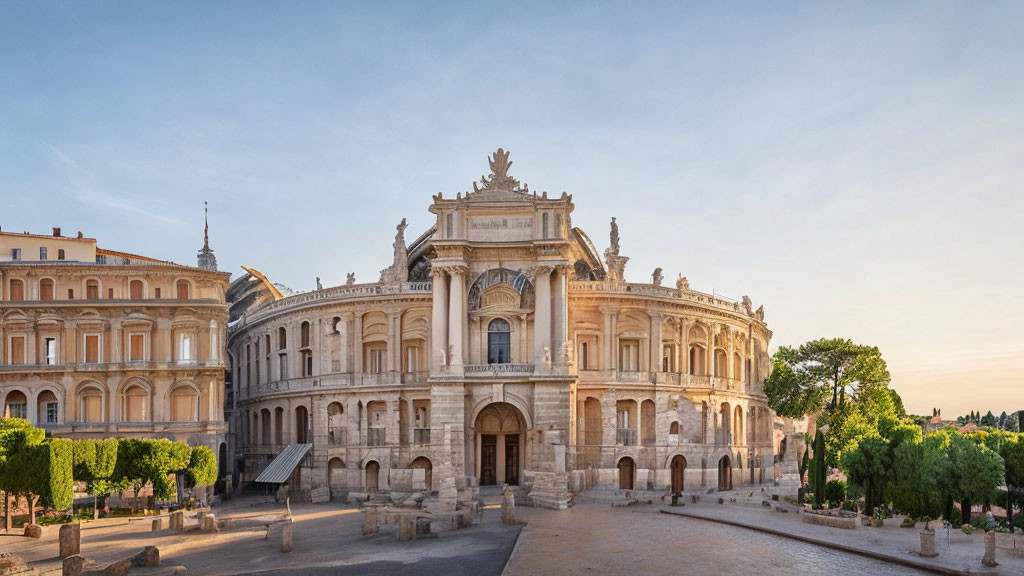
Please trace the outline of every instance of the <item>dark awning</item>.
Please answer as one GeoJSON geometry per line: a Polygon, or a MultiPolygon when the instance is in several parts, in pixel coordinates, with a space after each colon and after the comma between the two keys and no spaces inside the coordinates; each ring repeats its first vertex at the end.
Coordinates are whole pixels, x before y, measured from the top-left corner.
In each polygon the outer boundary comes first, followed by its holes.
{"type": "Polygon", "coordinates": [[[287,446],[283,451],[274,458],[263,472],[258,477],[254,482],[261,483],[273,483],[278,484],[286,482],[292,473],[312,447],[312,444],[293,444],[287,446]]]}

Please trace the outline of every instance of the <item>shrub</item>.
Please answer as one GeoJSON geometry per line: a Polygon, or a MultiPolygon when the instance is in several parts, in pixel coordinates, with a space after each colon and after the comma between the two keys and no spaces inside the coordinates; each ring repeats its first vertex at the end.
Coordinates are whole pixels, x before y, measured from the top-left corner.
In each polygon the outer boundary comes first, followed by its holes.
{"type": "Polygon", "coordinates": [[[952,527],[953,526],[958,526],[962,524],[962,517],[959,509],[954,507],[952,510],[951,517],[948,519],[952,527]]]}
{"type": "Polygon", "coordinates": [[[971,534],[973,531],[973,527],[969,524],[962,524],[961,526],[961,530],[966,534],[971,534]]]}
{"type": "Polygon", "coordinates": [[[846,483],[841,480],[830,480],[825,486],[825,499],[834,506],[838,506],[846,499],[846,483]]]}

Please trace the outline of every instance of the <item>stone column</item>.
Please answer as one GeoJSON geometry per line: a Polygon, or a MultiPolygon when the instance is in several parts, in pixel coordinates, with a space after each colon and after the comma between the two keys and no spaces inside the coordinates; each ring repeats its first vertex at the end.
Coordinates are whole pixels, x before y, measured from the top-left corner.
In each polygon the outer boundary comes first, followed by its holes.
{"type": "Polygon", "coordinates": [[[354,317],[353,344],[353,370],[356,374],[355,379],[358,379],[363,372],[363,360],[362,337],[362,312],[357,312],[354,317]]]}
{"type": "Polygon", "coordinates": [[[211,320],[209,326],[209,342],[208,363],[214,365],[218,364],[220,356],[219,349],[218,326],[216,320],[211,320]]]}
{"type": "Polygon", "coordinates": [[[121,321],[116,319],[111,321],[111,354],[106,361],[111,362],[122,362],[122,344],[121,321]]]}
{"type": "Polygon", "coordinates": [[[349,358],[349,335],[350,325],[352,321],[352,314],[345,314],[341,316],[337,327],[339,340],[338,352],[339,356],[339,373],[350,373],[349,358]]]}
{"type": "Polygon", "coordinates": [[[387,361],[388,365],[388,371],[393,372],[401,373],[402,369],[401,362],[401,329],[400,325],[401,315],[401,311],[392,311],[388,313],[387,361]]]}
{"type": "Polygon", "coordinates": [[[553,324],[552,357],[558,365],[566,365],[567,361],[565,344],[568,338],[567,277],[568,267],[560,265],[554,269],[552,318],[553,324]]]}
{"type": "Polygon", "coordinates": [[[715,333],[717,329],[717,324],[711,324],[708,329],[708,332],[705,363],[705,371],[707,375],[714,376],[715,372],[715,365],[714,342],[715,333]]]}
{"type": "Polygon", "coordinates": [[[551,342],[551,268],[547,266],[537,266],[535,280],[535,312],[534,335],[534,360],[537,372],[544,373],[547,369],[545,363],[545,347],[550,352],[551,342]]]}
{"type": "Polygon", "coordinates": [[[461,372],[463,366],[464,350],[464,343],[463,338],[465,330],[465,323],[467,319],[465,307],[465,282],[466,270],[462,267],[455,267],[452,271],[450,290],[450,306],[448,318],[448,325],[449,345],[451,357],[449,361],[451,368],[461,372]]]}
{"type": "Polygon", "coordinates": [[[734,334],[730,329],[729,334],[729,342],[727,356],[727,374],[730,379],[738,379],[738,375],[734,374],[734,334]]]}
{"type": "Polygon", "coordinates": [[[615,342],[616,320],[618,309],[615,307],[600,307],[603,317],[603,329],[600,335],[601,341],[601,367],[605,370],[611,370],[615,369],[615,342]]]}
{"type": "Polygon", "coordinates": [[[652,314],[650,317],[650,358],[650,371],[657,372],[663,371],[662,360],[663,345],[662,334],[662,318],[660,314],[652,314]]]}
{"type": "Polygon", "coordinates": [[[432,303],[431,348],[430,355],[432,371],[441,373],[446,365],[447,353],[448,292],[447,278],[444,270],[438,266],[432,269],[432,303]]]}

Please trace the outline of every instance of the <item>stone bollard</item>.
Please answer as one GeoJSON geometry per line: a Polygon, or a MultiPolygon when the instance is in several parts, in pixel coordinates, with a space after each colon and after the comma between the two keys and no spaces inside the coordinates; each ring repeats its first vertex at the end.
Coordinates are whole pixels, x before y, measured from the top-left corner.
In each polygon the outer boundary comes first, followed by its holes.
{"type": "Polygon", "coordinates": [[[156,532],[160,531],[164,529],[164,518],[156,518],[152,520],[152,524],[151,531],[156,532]]]}
{"type": "Polygon", "coordinates": [[[984,534],[984,555],[982,559],[982,564],[989,567],[994,567],[998,565],[995,559],[996,544],[995,533],[994,531],[989,531],[984,534]]]}
{"type": "Polygon", "coordinates": [[[84,557],[78,554],[65,557],[62,562],[62,576],[80,576],[83,574],[85,561],[84,557]]]}
{"type": "Polygon", "coordinates": [[[80,554],[81,548],[81,527],[79,523],[62,525],[59,530],[59,556],[62,558],[80,554]]]}
{"type": "Polygon", "coordinates": [[[925,557],[934,557],[938,555],[935,548],[935,534],[934,530],[925,529],[927,530],[920,532],[920,556],[925,557]]]}
{"type": "Polygon", "coordinates": [[[377,507],[368,507],[364,508],[365,518],[362,530],[363,535],[369,535],[378,533],[377,507]]]}
{"type": "Polygon", "coordinates": [[[171,513],[170,518],[170,530],[183,531],[184,529],[184,510],[178,510],[171,513]]]}
{"type": "Polygon", "coordinates": [[[201,532],[208,533],[219,532],[216,516],[212,513],[206,513],[202,515],[200,527],[201,532]]]}
{"type": "Polygon", "coordinates": [[[293,549],[293,523],[291,519],[288,519],[283,522],[281,534],[282,541],[281,544],[282,553],[290,553],[293,549]]]}
{"type": "Polygon", "coordinates": [[[37,539],[42,538],[43,534],[43,526],[36,524],[26,524],[24,528],[24,536],[37,539]]]}
{"type": "Polygon", "coordinates": [[[501,508],[501,519],[504,524],[516,524],[514,491],[507,489],[504,493],[501,508]]]}
{"type": "Polygon", "coordinates": [[[399,541],[409,541],[415,539],[415,523],[414,519],[408,516],[401,516],[399,519],[399,541]]]}

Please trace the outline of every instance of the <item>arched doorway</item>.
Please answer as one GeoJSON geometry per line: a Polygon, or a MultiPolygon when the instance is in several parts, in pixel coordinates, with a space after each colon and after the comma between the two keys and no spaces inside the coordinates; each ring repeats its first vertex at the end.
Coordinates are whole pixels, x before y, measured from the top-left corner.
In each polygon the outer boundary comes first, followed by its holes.
{"type": "Polygon", "coordinates": [[[635,468],[635,464],[633,459],[629,457],[623,457],[617,465],[619,474],[619,489],[630,490],[634,489],[635,468]]]}
{"type": "Polygon", "coordinates": [[[227,451],[227,444],[223,442],[219,445],[218,466],[218,474],[220,478],[227,476],[228,472],[227,468],[228,464],[227,451]]]}
{"type": "Polygon", "coordinates": [[[423,482],[424,490],[428,491],[432,491],[432,463],[428,458],[420,456],[413,460],[410,464],[410,469],[414,470],[413,476],[414,490],[416,487],[418,474],[415,470],[423,470],[424,472],[423,482]]]}
{"type": "Polygon", "coordinates": [[[718,466],[718,491],[727,491],[732,490],[732,473],[731,460],[729,456],[723,456],[720,460],[718,466]]]}
{"type": "Polygon", "coordinates": [[[377,491],[379,488],[379,464],[375,461],[371,461],[366,464],[365,470],[366,476],[366,489],[369,491],[377,491]]]}
{"type": "Polygon", "coordinates": [[[344,461],[340,457],[335,457],[330,459],[328,467],[329,473],[329,483],[330,495],[332,500],[341,496],[341,493],[346,485],[346,469],[344,461]]]}
{"type": "Polygon", "coordinates": [[[681,493],[684,489],[685,485],[684,481],[685,477],[685,472],[687,464],[685,457],[681,455],[676,455],[671,462],[671,491],[674,493],[681,493]]]}
{"type": "Polygon", "coordinates": [[[477,475],[482,486],[504,483],[511,485],[519,485],[523,458],[526,427],[525,420],[519,410],[509,403],[497,402],[487,406],[477,415],[474,426],[477,462],[477,475]]]}

